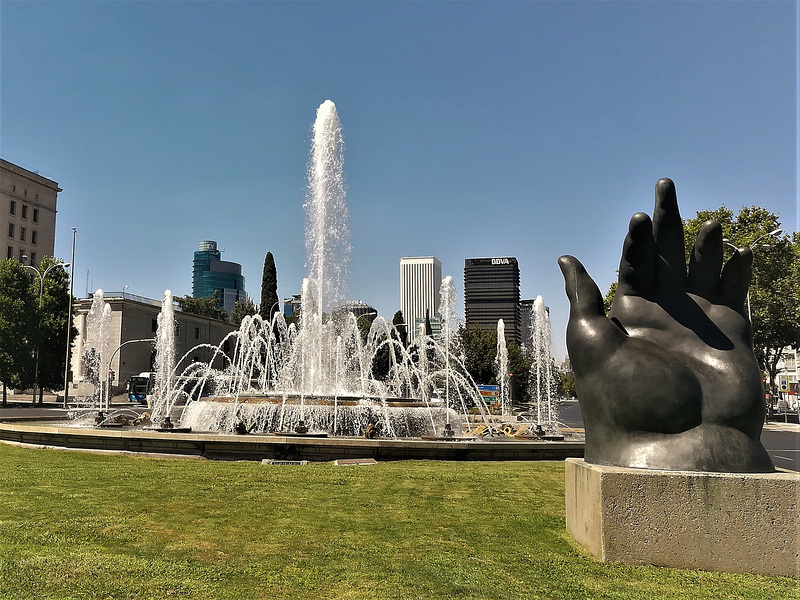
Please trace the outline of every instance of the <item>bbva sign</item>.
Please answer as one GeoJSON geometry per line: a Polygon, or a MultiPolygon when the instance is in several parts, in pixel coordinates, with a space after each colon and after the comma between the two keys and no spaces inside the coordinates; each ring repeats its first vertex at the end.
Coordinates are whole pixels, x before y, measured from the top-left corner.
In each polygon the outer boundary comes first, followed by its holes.
{"type": "Polygon", "coordinates": [[[494,265],[506,265],[510,264],[510,262],[508,258],[492,258],[491,260],[491,264],[494,265]]]}

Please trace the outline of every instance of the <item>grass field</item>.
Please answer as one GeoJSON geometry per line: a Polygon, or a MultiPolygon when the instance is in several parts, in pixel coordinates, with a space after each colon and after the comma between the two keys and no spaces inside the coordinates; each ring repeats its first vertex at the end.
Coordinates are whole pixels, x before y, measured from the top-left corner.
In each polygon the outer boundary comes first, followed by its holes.
{"type": "Polygon", "coordinates": [[[0,443],[0,599],[311,599],[478,598],[629,599],[672,598],[777,599],[800,598],[796,579],[600,564],[573,544],[565,531],[563,462],[499,463],[403,462],[354,467],[319,464],[298,467],[120,456],[21,448],[0,443]]]}

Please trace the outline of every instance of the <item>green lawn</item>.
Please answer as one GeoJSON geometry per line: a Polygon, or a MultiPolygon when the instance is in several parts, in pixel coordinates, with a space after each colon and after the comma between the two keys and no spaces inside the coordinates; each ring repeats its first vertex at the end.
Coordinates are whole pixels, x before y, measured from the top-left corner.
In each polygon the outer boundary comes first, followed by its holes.
{"type": "Polygon", "coordinates": [[[195,599],[412,598],[564,598],[681,598],[800,598],[796,579],[597,564],[572,543],[565,530],[562,462],[506,463],[402,462],[359,467],[338,467],[327,463],[296,467],[189,460],[167,460],[21,448],[0,444],[0,599],[191,598],[195,599]]]}

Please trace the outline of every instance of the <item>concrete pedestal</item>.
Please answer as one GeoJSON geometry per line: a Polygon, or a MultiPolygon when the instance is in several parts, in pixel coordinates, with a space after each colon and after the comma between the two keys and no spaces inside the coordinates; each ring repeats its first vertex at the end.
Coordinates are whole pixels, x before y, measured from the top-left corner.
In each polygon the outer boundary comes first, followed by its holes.
{"type": "Polygon", "coordinates": [[[730,474],[634,469],[587,464],[583,459],[567,458],[566,463],[566,511],[567,529],[574,539],[600,560],[630,564],[650,564],[668,567],[800,577],[800,474],[786,471],[764,474],[730,474]]]}

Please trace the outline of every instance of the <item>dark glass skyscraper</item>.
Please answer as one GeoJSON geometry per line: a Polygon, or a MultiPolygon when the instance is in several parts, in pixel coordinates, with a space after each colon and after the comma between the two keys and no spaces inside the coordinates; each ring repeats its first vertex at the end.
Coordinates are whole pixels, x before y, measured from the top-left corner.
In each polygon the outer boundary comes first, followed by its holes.
{"type": "Polygon", "coordinates": [[[521,345],[522,327],[520,309],[520,273],[517,259],[513,257],[500,257],[498,258],[474,258],[465,260],[464,277],[464,295],[466,326],[492,330],[496,330],[498,320],[503,318],[507,340],[521,345]]]}
{"type": "Polygon", "coordinates": [[[199,241],[199,248],[194,254],[192,288],[192,296],[198,298],[211,298],[216,290],[222,308],[231,314],[237,301],[246,299],[245,284],[244,278],[241,274],[241,264],[221,260],[221,254],[215,241],[199,241]]]}

